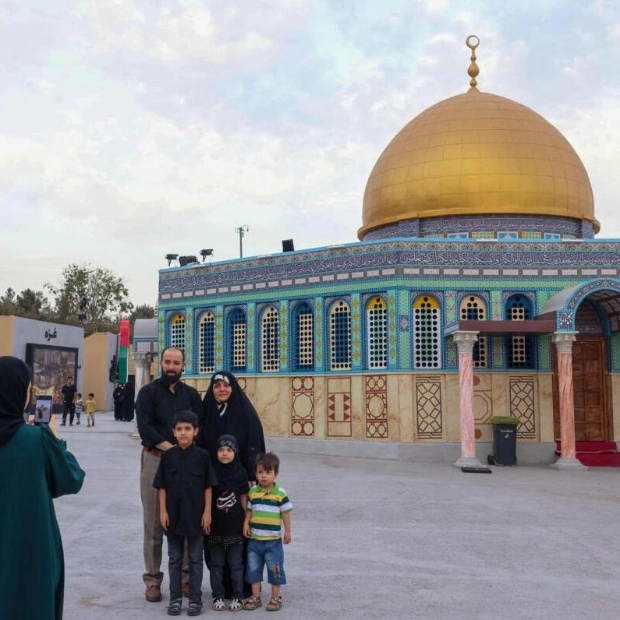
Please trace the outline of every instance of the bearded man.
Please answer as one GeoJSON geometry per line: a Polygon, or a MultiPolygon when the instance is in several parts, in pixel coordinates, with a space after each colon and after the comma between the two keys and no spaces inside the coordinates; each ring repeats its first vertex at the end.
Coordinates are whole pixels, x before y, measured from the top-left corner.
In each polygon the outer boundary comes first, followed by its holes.
{"type": "MultiPolygon", "coordinates": [[[[141,454],[140,484],[144,524],[144,540],[143,545],[145,568],[143,579],[146,588],[145,597],[148,602],[158,602],[162,600],[161,587],[163,576],[161,569],[163,534],[160,519],[158,493],[153,484],[162,453],[176,444],[172,428],[173,418],[178,411],[192,410],[198,416],[200,425],[202,417],[202,402],[197,391],[180,380],[183,372],[185,359],[183,351],[176,347],[168,347],[161,352],[161,377],[141,388],[136,401],[136,417],[143,448],[141,454]]],[[[188,589],[187,573],[184,569],[184,595],[188,589]]]]}

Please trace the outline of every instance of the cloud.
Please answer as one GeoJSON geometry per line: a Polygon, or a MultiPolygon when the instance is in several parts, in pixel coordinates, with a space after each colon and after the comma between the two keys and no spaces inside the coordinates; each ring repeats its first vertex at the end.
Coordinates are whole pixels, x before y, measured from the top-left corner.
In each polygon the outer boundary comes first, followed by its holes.
{"type": "Polygon", "coordinates": [[[361,222],[362,197],[369,173],[384,147],[408,121],[435,102],[468,90],[466,35],[478,34],[479,88],[523,102],[549,118],[568,136],[589,169],[604,233],[614,229],[613,197],[618,194],[613,136],[618,133],[618,61],[620,16],[613,3],[599,2],[566,11],[563,2],[493,3],[474,1],[464,7],[445,1],[334,4],[325,0],[246,0],[230,3],[196,0],[151,1],[25,0],[0,7],[0,90],[4,113],[0,120],[0,203],[7,225],[0,232],[0,242],[12,252],[0,273],[0,288],[38,288],[71,261],[103,264],[126,276],[137,302],[154,301],[158,270],[166,252],[195,253],[202,247],[214,247],[216,260],[236,257],[239,248],[234,228],[247,223],[246,255],[277,252],[281,238],[294,238],[297,249],[354,241],[361,222]]]}

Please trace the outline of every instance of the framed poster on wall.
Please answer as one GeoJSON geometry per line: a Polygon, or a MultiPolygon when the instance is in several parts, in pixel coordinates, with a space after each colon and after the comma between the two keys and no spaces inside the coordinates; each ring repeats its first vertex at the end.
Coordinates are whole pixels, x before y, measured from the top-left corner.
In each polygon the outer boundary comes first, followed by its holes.
{"type": "Polygon", "coordinates": [[[26,348],[26,362],[33,370],[33,388],[32,401],[36,403],[39,397],[47,396],[51,397],[52,407],[52,413],[62,413],[62,395],[61,390],[66,381],[66,376],[72,376],[77,385],[78,348],[73,348],[27,343],[26,348]]]}

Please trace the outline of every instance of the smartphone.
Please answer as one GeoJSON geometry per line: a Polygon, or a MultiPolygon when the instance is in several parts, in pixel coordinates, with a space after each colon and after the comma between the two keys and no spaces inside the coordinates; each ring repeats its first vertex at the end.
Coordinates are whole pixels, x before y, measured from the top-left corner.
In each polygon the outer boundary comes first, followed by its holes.
{"type": "Polygon", "coordinates": [[[52,412],[52,396],[41,395],[37,397],[35,405],[34,419],[34,423],[38,425],[41,424],[49,424],[52,412]]]}

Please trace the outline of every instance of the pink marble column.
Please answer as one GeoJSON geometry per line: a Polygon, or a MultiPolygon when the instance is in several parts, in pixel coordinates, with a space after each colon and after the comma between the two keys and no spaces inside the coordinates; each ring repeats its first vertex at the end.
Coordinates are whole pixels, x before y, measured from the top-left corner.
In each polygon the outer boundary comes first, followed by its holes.
{"type": "Polygon", "coordinates": [[[457,344],[459,361],[459,381],[460,423],[461,457],[456,461],[455,466],[483,466],[476,456],[473,377],[473,347],[477,339],[478,332],[467,332],[462,331],[454,333],[454,340],[457,344]]]}
{"type": "Polygon", "coordinates": [[[558,384],[560,420],[561,457],[552,465],[557,469],[586,469],[576,458],[575,428],[574,417],[574,401],[572,359],[572,348],[575,337],[575,332],[556,332],[553,337],[557,350],[558,384]]]}

